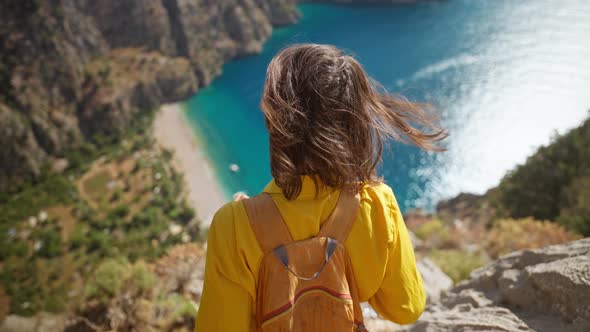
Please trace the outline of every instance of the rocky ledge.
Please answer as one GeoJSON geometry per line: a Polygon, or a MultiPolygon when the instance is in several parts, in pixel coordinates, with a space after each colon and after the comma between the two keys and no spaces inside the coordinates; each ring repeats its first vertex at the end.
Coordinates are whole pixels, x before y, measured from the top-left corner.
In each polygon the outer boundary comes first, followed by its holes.
{"type": "Polygon", "coordinates": [[[502,257],[490,264],[473,272],[470,279],[460,283],[448,292],[442,294],[441,299],[428,307],[418,322],[410,327],[400,328],[401,331],[575,331],[590,331],[590,238],[564,244],[546,247],[541,249],[518,251],[502,257]]]}

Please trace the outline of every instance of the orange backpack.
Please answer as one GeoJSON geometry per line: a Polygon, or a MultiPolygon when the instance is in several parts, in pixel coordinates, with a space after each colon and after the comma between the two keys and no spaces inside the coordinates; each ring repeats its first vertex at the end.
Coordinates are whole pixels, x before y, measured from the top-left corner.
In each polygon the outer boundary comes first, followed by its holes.
{"type": "Polygon", "coordinates": [[[311,332],[315,331],[346,332],[367,331],[364,325],[351,263],[344,245],[357,214],[359,206],[359,195],[350,190],[342,189],[336,206],[328,218],[323,224],[319,234],[315,237],[300,241],[293,240],[285,222],[269,194],[263,193],[243,201],[253,230],[264,253],[259,272],[256,301],[256,327],[258,332],[285,331],[311,332]]]}

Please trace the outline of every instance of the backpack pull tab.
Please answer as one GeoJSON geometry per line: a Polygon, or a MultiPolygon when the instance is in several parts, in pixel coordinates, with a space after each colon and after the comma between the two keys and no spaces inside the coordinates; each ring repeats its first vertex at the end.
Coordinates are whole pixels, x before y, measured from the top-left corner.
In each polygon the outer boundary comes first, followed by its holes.
{"type": "Polygon", "coordinates": [[[368,332],[368,331],[363,323],[358,323],[356,326],[356,332],[368,332]]]}
{"type": "Polygon", "coordinates": [[[299,279],[308,281],[316,279],[321,273],[324,269],[337,248],[338,240],[328,237],[325,252],[325,260],[323,264],[319,270],[310,277],[304,277],[297,274],[290,268],[289,264],[288,255],[285,246],[281,245],[273,250],[274,254],[279,260],[284,267],[292,274],[299,279]]]}

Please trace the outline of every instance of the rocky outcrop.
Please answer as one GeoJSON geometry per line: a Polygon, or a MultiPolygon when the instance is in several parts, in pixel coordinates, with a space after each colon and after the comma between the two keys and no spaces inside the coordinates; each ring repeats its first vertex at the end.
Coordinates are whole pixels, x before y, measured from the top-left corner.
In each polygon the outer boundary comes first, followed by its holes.
{"type": "Polygon", "coordinates": [[[488,225],[495,216],[496,212],[489,202],[494,190],[491,190],[482,195],[467,193],[461,193],[455,197],[447,200],[443,200],[437,203],[436,208],[436,212],[438,217],[448,222],[452,222],[456,220],[460,220],[469,225],[488,225]]]}
{"type": "Polygon", "coordinates": [[[133,116],[143,111],[153,109],[163,102],[175,101],[189,97],[197,88],[196,78],[192,72],[190,63],[187,59],[179,57],[172,58],[164,56],[156,52],[146,52],[140,49],[117,49],[91,62],[86,66],[88,78],[84,85],[85,98],[78,107],[78,117],[82,131],[88,135],[95,133],[115,133],[123,131],[126,125],[131,122],[133,116]]]}
{"type": "Polygon", "coordinates": [[[73,149],[96,134],[124,130],[137,113],[152,109],[162,103],[180,100],[191,95],[218,75],[224,62],[235,57],[260,51],[263,43],[270,35],[272,26],[293,23],[298,16],[293,0],[126,0],[122,1],[64,0],[39,1],[31,0],[6,0],[0,6],[0,129],[0,141],[3,147],[0,152],[0,192],[39,173],[43,165],[52,157],[61,157],[68,150],[73,149]]]}
{"type": "MultiPolygon", "coordinates": [[[[417,267],[422,277],[424,287],[427,297],[427,304],[438,303],[441,293],[450,289],[453,285],[453,281],[431,260],[427,258],[422,258],[417,263],[417,267]]],[[[363,303],[362,307],[365,323],[369,331],[396,331],[400,328],[398,325],[380,318],[379,316],[368,303],[363,303]]],[[[409,234],[413,237],[413,232],[409,234]]]]}
{"type": "Polygon", "coordinates": [[[590,331],[590,248],[590,238],[564,244],[546,247],[542,249],[520,251],[504,256],[490,264],[473,272],[470,279],[459,284],[450,291],[444,294],[439,302],[430,305],[417,323],[402,330],[411,331],[531,331],[590,331]]]}
{"type": "Polygon", "coordinates": [[[22,317],[14,315],[9,315],[0,325],[0,332],[50,332],[63,331],[66,323],[66,319],[64,315],[57,315],[46,313],[40,313],[33,317],[22,317]]]}
{"type": "Polygon", "coordinates": [[[428,258],[423,258],[417,262],[417,267],[422,277],[424,287],[427,297],[427,303],[434,303],[438,301],[441,294],[449,289],[453,286],[453,282],[451,278],[442,271],[433,261],[428,258]]]}
{"type": "MultiPolygon", "coordinates": [[[[29,172],[39,172],[46,155],[45,151],[39,146],[34,136],[30,126],[23,120],[23,116],[13,111],[4,104],[0,103],[0,147],[0,162],[3,168],[12,170],[12,175],[19,178],[26,177],[29,172]]],[[[4,178],[0,176],[0,188],[7,185],[8,179],[4,178]]]]}

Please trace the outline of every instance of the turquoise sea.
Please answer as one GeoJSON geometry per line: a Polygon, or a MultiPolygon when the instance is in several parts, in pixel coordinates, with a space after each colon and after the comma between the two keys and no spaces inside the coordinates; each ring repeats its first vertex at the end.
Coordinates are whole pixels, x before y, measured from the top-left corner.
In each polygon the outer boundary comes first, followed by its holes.
{"type": "Polygon", "coordinates": [[[307,4],[299,6],[303,18],[297,24],[275,30],[261,54],[237,59],[225,65],[221,76],[186,102],[187,116],[215,167],[219,179],[229,198],[235,191],[259,192],[270,179],[268,144],[262,114],[258,107],[266,66],[276,51],[289,44],[307,42],[333,44],[354,54],[370,74],[392,92],[403,94],[415,101],[429,101],[437,107],[444,125],[452,134],[446,144],[450,151],[440,154],[424,153],[415,148],[397,143],[391,144],[385,155],[380,171],[388,184],[392,186],[402,208],[421,207],[431,208],[439,199],[453,196],[462,191],[481,193],[498,182],[509,169],[522,162],[540,145],[548,143],[553,136],[577,125],[589,115],[590,103],[590,0],[557,1],[545,0],[516,1],[510,0],[450,0],[423,4],[396,6],[348,6],[307,4]],[[239,173],[230,172],[229,164],[239,164],[239,173]]]}

